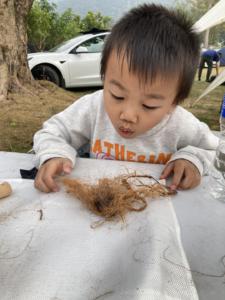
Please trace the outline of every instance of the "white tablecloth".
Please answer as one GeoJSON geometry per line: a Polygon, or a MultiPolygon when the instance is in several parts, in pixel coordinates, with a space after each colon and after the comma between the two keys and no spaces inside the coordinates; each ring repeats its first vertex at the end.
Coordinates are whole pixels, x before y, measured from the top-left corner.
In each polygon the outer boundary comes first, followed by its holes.
{"type": "MultiPolygon", "coordinates": [[[[200,300],[209,300],[213,299],[220,300],[225,300],[225,278],[224,274],[225,270],[224,264],[225,244],[225,204],[215,200],[210,195],[210,183],[209,178],[204,177],[201,185],[195,189],[190,191],[180,191],[172,200],[173,205],[181,228],[181,234],[183,246],[189,262],[193,279],[197,289],[200,300]]],[[[0,152],[0,180],[6,178],[20,178],[19,168],[28,169],[33,168],[33,155],[13,153],[0,152]]],[[[78,159],[79,174],[84,179],[88,174],[88,160],[84,159],[78,159]]],[[[148,165],[138,164],[137,169],[141,170],[145,170],[146,166],[151,170],[151,174],[158,176],[163,166],[157,165],[148,165]]],[[[170,248],[165,248],[164,254],[164,259],[170,261],[174,264],[173,258],[171,257],[170,248]]],[[[98,170],[100,175],[104,175],[103,169],[100,161],[89,161],[96,170],[96,164],[101,166],[98,170]]],[[[137,165],[132,163],[112,162],[113,165],[133,165],[137,165]]],[[[96,299],[111,299],[106,297],[113,296],[108,289],[108,294],[96,299]]],[[[111,167],[110,162],[105,162],[109,170],[114,168],[111,167]]],[[[35,211],[34,213],[37,220],[40,213],[35,211]]],[[[0,230],[5,227],[0,224],[0,230]]],[[[0,260],[0,271],[1,269],[2,260],[0,260]]],[[[55,296],[51,299],[60,299],[55,296]]],[[[18,290],[23,289],[24,284],[18,290]]],[[[35,297],[38,299],[39,292],[35,297]]],[[[26,255],[24,251],[22,255],[26,255]]],[[[40,210],[38,205],[37,210],[40,210]]],[[[33,251],[37,254],[38,251],[33,251]]],[[[60,285],[57,289],[60,290],[60,285]]],[[[55,295],[58,295],[56,291],[55,295]]],[[[95,299],[94,297],[89,299],[95,299]]]]}
{"type": "MultiPolygon", "coordinates": [[[[10,179],[13,190],[13,195],[1,201],[0,210],[0,294],[2,300],[15,299],[61,299],[70,300],[113,299],[117,300],[144,299],[174,299],[181,300],[198,299],[185,254],[181,243],[179,227],[170,198],[151,201],[146,211],[138,213],[130,213],[127,217],[125,223],[119,222],[108,222],[94,229],[90,225],[99,219],[84,208],[80,202],[62,191],[58,193],[44,194],[35,190],[32,181],[19,179],[10,179]],[[40,221],[41,211],[43,215],[40,221]]],[[[92,160],[80,160],[75,169],[73,176],[92,180],[104,176],[112,176],[134,170],[147,174],[151,173],[148,165],[92,160]]]]}

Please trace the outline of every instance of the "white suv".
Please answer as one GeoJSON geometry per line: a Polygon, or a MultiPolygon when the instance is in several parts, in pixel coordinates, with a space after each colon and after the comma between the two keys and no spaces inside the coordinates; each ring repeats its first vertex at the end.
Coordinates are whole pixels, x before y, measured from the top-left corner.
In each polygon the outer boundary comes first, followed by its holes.
{"type": "Polygon", "coordinates": [[[92,86],[98,86],[102,85],[100,74],[100,64],[101,54],[105,37],[110,33],[107,31],[105,32],[84,34],[67,41],[55,47],[47,52],[32,53],[28,54],[28,59],[29,67],[35,79],[42,79],[51,81],[59,86],[67,88],[73,87],[92,86]]]}

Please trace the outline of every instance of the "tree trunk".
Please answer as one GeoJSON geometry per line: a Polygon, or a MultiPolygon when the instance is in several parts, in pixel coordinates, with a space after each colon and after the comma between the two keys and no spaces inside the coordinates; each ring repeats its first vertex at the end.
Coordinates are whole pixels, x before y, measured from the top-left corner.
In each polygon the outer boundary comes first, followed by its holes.
{"type": "Polygon", "coordinates": [[[0,101],[7,99],[8,92],[13,92],[18,91],[22,88],[24,84],[31,83],[32,79],[32,76],[28,66],[27,59],[27,16],[32,6],[34,0],[0,0],[0,32],[1,36],[0,41],[0,101]]]}
{"type": "MultiPolygon", "coordinates": [[[[207,48],[209,47],[209,41],[210,29],[208,29],[205,31],[204,38],[204,47],[207,48]]],[[[208,0],[208,12],[212,7],[212,6],[216,4],[217,1],[213,0],[208,0]]]]}
{"type": "Polygon", "coordinates": [[[204,47],[207,48],[208,48],[209,42],[209,37],[210,29],[207,29],[204,34],[204,47]]]}

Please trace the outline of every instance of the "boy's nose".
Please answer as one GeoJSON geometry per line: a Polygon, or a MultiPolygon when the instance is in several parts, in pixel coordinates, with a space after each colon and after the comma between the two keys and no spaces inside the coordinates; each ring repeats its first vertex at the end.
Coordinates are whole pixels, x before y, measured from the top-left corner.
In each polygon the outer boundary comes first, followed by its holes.
{"type": "Polygon", "coordinates": [[[138,117],[136,111],[133,109],[128,109],[130,110],[125,110],[122,112],[121,112],[120,116],[120,120],[128,122],[135,123],[138,121],[138,117]]]}

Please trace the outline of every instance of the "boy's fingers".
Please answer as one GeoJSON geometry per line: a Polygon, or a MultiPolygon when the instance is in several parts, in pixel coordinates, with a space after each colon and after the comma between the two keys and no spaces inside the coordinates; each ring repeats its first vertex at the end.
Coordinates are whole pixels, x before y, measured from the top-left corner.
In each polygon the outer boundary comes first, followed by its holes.
{"type": "Polygon", "coordinates": [[[47,193],[52,191],[55,192],[59,191],[59,187],[56,182],[55,179],[56,176],[61,174],[64,173],[68,174],[71,173],[72,169],[72,162],[68,159],[60,158],[56,158],[58,159],[51,159],[41,166],[37,174],[34,185],[38,189],[42,191],[47,193]]]}
{"type": "Polygon", "coordinates": [[[48,164],[46,163],[40,168],[35,181],[35,187],[40,189],[41,191],[45,192],[58,191],[59,189],[55,182],[54,181],[54,177],[57,173],[57,165],[53,164],[48,164]]]}
{"type": "Polygon", "coordinates": [[[42,192],[49,193],[50,191],[50,190],[43,181],[42,179],[43,169],[39,169],[39,172],[38,172],[36,177],[35,180],[34,184],[35,188],[41,190],[42,192]]]}
{"type": "Polygon", "coordinates": [[[190,177],[186,176],[185,176],[183,180],[180,182],[179,187],[180,188],[185,190],[186,189],[190,188],[192,185],[192,181],[190,177]]]}
{"type": "Polygon", "coordinates": [[[67,174],[71,173],[72,169],[72,162],[68,159],[62,159],[56,163],[49,163],[48,168],[47,167],[43,175],[43,180],[45,184],[50,190],[55,192],[59,191],[59,187],[56,182],[55,179],[56,176],[62,174],[63,172],[67,174]]]}
{"type": "Polygon", "coordinates": [[[45,184],[42,180],[43,179],[38,179],[36,180],[35,181],[35,188],[36,188],[42,191],[42,192],[49,193],[51,191],[45,184]]]}
{"type": "Polygon", "coordinates": [[[48,189],[51,189],[49,190],[55,192],[59,191],[59,187],[56,183],[53,176],[49,174],[50,175],[46,175],[43,179],[44,184],[46,185],[48,189]]]}
{"type": "Polygon", "coordinates": [[[179,185],[182,180],[182,179],[184,175],[184,167],[178,164],[175,164],[174,169],[174,174],[170,188],[172,189],[176,189],[179,185]]]}
{"type": "Polygon", "coordinates": [[[70,174],[72,170],[72,162],[70,160],[66,159],[63,163],[62,169],[65,174],[70,174]]]}
{"type": "Polygon", "coordinates": [[[166,179],[172,172],[174,168],[174,163],[172,162],[173,163],[169,163],[164,169],[161,174],[160,179],[166,179]]]}
{"type": "Polygon", "coordinates": [[[179,188],[186,190],[185,189],[193,188],[199,185],[201,181],[201,177],[200,176],[196,177],[193,173],[188,171],[189,170],[185,170],[185,176],[181,182],[179,186],[179,188]]]}
{"type": "Polygon", "coordinates": [[[46,168],[44,173],[42,177],[43,179],[44,184],[52,191],[57,192],[55,191],[59,191],[59,188],[54,179],[54,177],[62,172],[62,168],[63,166],[61,163],[60,166],[56,164],[51,164],[53,165],[49,165],[48,168],[46,168]]]}

